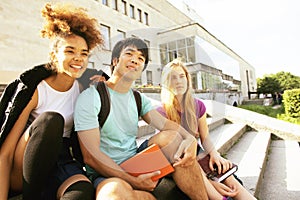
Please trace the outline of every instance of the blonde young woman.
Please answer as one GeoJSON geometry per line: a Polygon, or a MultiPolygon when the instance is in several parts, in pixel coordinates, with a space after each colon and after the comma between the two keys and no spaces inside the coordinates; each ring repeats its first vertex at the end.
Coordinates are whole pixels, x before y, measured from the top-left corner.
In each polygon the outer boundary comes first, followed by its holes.
{"type": "Polygon", "coordinates": [[[65,4],[58,4],[54,6],[46,4],[41,13],[46,22],[41,32],[42,36],[53,40],[53,44],[50,54],[50,62],[33,68],[24,73],[7,87],[1,99],[0,106],[0,184],[0,200],[8,199],[13,194],[23,193],[23,199],[35,200],[46,199],[94,199],[94,190],[92,185],[86,177],[81,164],[75,160],[72,154],[76,149],[72,149],[70,136],[73,132],[73,115],[75,102],[82,88],[81,83],[77,80],[86,70],[90,53],[97,46],[103,43],[98,22],[89,16],[84,9],[65,4]]]}
{"type": "MultiPolygon", "coordinates": [[[[164,67],[162,74],[162,87],[161,96],[162,106],[157,108],[160,113],[169,119],[181,125],[193,135],[201,140],[204,149],[210,156],[209,166],[212,170],[215,163],[218,168],[218,172],[221,173],[221,170],[225,171],[231,167],[232,163],[228,160],[220,156],[220,155],[214,147],[209,138],[208,126],[206,120],[206,110],[205,106],[201,100],[193,97],[192,92],[191,77],[183,63],[179,59],[175,59],[164,67]]],[[[220,183],[209,180],[204,176],[205,185],[206,185],[208,193],[210,199],[226,199],[226,197],[231,197],[235,199],[245,200],[250,199],[255,199],[232,175],[222,183],[220,183]]]]}

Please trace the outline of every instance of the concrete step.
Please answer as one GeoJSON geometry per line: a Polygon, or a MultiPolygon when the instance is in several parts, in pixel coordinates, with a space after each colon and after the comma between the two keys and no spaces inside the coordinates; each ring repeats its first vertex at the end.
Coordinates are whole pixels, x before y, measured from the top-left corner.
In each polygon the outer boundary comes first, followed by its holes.
{"type": "Polygon", "coordinates": [[[264,173],[261,185],[261,189],[259,195],[259,199],[264,200],[279,199],[283,199],[296,200],[300,199],[300,183],[299,185],[300,175],[299,171],[300,167],[300,150],[299,145],[297,141],[283,140],[272,140],[270,147],[269,155],[265,172],[264,173]]]}
{"type": "Polygon", "coordinates": [[[218,117],[207,117],[207,122],[209,130],[210,131],[211,131],[224,124],[225,122],[226,121],[224,117],[220,117],[220,116],[218,117]]]}
{"type": "Polygon", "coordinates": [[[240,139],[227,153],[225,157],[238,165],[238,170],[236,174],[243,182],[246,189],[255,196],[257,197],[259,192],[262,176],[265,169],[268,152],[269,147],[271,139],[271,134],[266,132],[248,131],[240,139]]]}
{"type": "Polygon", "coordinates": [[[225,154],[238,140],[242,135],[242,134],[246,132],[247,127],[246,124],[242,123],[237,123],[231,124],[233,123],[229,123],[221,126],[220,126],[212,131],[210,132],[210,136],[211,140],[215,147],[221,155],[225,154]]]}

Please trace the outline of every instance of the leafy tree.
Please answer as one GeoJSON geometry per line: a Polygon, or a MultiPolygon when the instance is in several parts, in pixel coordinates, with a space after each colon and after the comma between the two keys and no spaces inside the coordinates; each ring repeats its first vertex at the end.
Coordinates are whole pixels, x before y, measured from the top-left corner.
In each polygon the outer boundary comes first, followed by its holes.
{"type": "Polygon", "coordinates": [[[273,75],[275,79],[277,79],[280,84],[281,89],[283,90],[296,89],[300,88],[300,77],[293,75],[289,72],[285,72],[281,71],[282,72],[279,72],[274,75],[273,75]]]}
{"type": "Polygon", "coordinates": [[[293,75],[289,72],[286,72],[282,71],[275,74],[266,75],[265,74],[263,78],[258,78],[257,81],[257,91],[260,93],[270,93],[272,94],[276,92],[281,92],[285,90],[293,89],[297,89],[300,88],[300,77],[298,76],[293,75]]]}
{"type": "Polygon", "coordinates": [[[262,79],[258,78],[257,81],[257,92],[264,94],[272,93],[281,91],[280,84],[276,78],[269,76],[264,76],[262,79]]]}

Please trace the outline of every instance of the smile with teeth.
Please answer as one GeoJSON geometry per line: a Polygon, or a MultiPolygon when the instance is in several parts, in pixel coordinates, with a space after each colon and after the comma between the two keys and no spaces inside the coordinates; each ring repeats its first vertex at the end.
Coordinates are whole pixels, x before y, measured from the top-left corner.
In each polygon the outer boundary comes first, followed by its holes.
{"type": "Polygon", "coordinates": [[[83,67],[79,65],[71,65],[71,67],[77,69],[81,69],[83,67]]]}

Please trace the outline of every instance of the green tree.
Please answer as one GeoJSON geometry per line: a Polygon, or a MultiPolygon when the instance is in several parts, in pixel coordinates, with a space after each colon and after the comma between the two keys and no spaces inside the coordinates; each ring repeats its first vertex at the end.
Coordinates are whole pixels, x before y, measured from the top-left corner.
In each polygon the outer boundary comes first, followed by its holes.
{"type": "Polygon", "coordinates": [[[297,89],[300,88],[300,77],[298,76],[293,75],[289,72],[286,72],[282,71],[275,74],[266,75],[265,74],[263,78],[258,78],[257,81],[257,91],[260,93],[270,93],[272,94],[276,92],[281,92],[285,90],[293,89],[297,89]]]}
{"type": "Polygon", "coordinates": [[[259,93],[266,94],[270,93],[273,94],[275,92],[279,92],[281,91],[280,84],[276,78],[269,76],[264,76],[262,79],[258,78],[257,81],[257,92],[259,93]]]}
{"type": "Polygon", "coordinates": [[[296,89],[300,88],[300,77],[293,75],[289,72],[285,72],[281,71],[272,76],[276,79],[277,79],[280,84],[281,89],[283,90],[296,89]]]}

